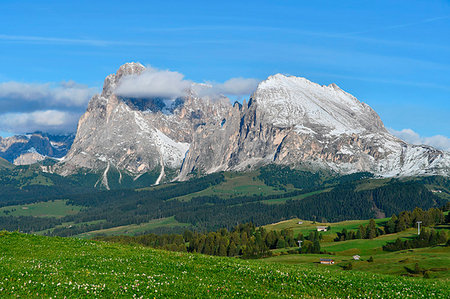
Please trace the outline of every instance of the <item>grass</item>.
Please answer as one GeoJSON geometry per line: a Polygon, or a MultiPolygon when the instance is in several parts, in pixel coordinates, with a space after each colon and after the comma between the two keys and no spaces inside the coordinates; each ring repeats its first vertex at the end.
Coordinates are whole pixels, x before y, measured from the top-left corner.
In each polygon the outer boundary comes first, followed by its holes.
{"type": "MultiPolygon", "coordinates": [[[[441,246],[434,246],[436,247],[422,248],[393,252],[375,252],[375,253],[355,251],[353,254],[357,254],[361,256],[361,261],[354,261],[351,255],[343,255],[339,252],[335,255],[325,255],[311,254],[281,255],[268,258],[262,260],[268,263],[279,263],[295,265],[310,264],[317,264],[320,258],[331,258],[335,260],[335,264],[327,267],[338,269],[350,262],[353,264],[353,270],[360,271],[383,274],[396,275],[407,275],[406,267],[414,269],[416,262],[421,268],[429,270],[431,278],[437,279],[448,282],[450,278],[450,248],[441,246]],[[375,261],[371,262],[366,261],[372,256],[375,261]]],[[[362,240],[369,244],[369,240],[362,240]]]]}
{"type": "Polygon", "coordinates": [[[52,200],[54,201],[40,202],[31,204],[10,206],[0,208],[0,212],[4,215],[19,216],[49,217],[55,217],[60,218],[67,215],[72,215],[76,214],[80,211],[82,207],[78,206],[71,205],[67,205],[67,200],[52,200]]]}
{"type": "Polygon", "coordinates": [[[364,255],[369,255],[382,254],[386,252],[382,251],[382,246],[388,242],[395,241],[399,237],[404,239],[406,238],[413,237],[416,233],[416,229],[409,229],[400,233],[384,235],[378,237],[371,240],[365,239],[359,239],[337,242],[328,242],[321,245],[323,249],[327,251],[339,253],[339,255],[350,256],[355,254],[364,255]]]}
{"type": "MultiPolygon", "coordinates": [[[[324,226],[331,225],[331,230],[323,233],[323,241],[321,241],[321,246],[322,250],[332,253],[331,255],[301,255],[297,254],[291,255],[286,255],[287,250],[296,248],[278,249],[274,251],[275,256],[263,260],[268,263],[301,264],[313,264],[318,262],[320,258],[326,257],[330,257],[335,260],[336,264],[330,267],[338,269],[352,261],[352,256],[357,254],[361,256],[362,261],[353,261],[353,269],[360,271],[397,275],[405,275],[407,272],[405,267],[413,269],[416,262],[421,268],[428,269],[430,277],[449,281],[450,277],[450,247],[437,246],[429,248],[423,248],[393,252],[387,252],[382,250],[382,246],[398,238],[405,239],[413,237],[417,234],[417,229],[413,228],[394,234],[382,235],[371,240],[367,239],[359,239],[336,242],[333,241],[336,236],[336,232],[340,232],[345,228],[348,230],[356,230],[359,225],[366,225],[369,220],[354,220],[335,223],[314,223],[310,221],[303,221],[303,224],[298,224],[299,219],[293,219],[265,226],[266,229],[271,230],[292,229],[296,235],[301,232],[306,236],[319,225],[324,226]],[[374,262],[372,263],[366,262],[372,255],[374,262]]],[[[389,218],[375,220],[378,225],[385,223],[389,218]]],[[[436,229],[444,229],[450,232],[448,226],[436,226],[436,229]]]]}
{"type": "Polygon", "coordinates": [[[92,238],[98,235],[106,236],[119,235],[134,235],[146,232],[154,229],[163,227],[165,228],[184,227],[189,228],[191,224],[185,223],[181,223],[175,220],[174,217],[170,217],[166,218],[156,219],[146,223],[121,226],[93,231],[88,232],[75,236],[79,238],[92,238]]]}
{"type": "Polygon", "coordinates": [[[356,191],[362,191],[369,190],[381,187],[385,185],[391,181],[393,179],[388,178],[386,179],[372,179],[364,181],[358,184],[356,188],[356,191]]]}
{"type": "Polygon", "coordinates": [[[325,189],[311,192],[307,193],[292,197],[281,198],[266,200],[262,201],[262,203],[269,204],[282,204],[286,202],[288,200],[300,200],[313,195],[318,194],[325,192],[328,192],[333,189],[329,188],[327,189],[325,189]]]}
{"type": "MultiPolygon", "coordinates": [[[[336,233],[341,232],[344,228],[348,230],[355,230],[361,225],[367,225],[369,222],[369,220],[351,220],[333,223],[325,223],[302,220],[296,218],[291,219],[268,225],[264,226],[265,229],[272,230],[292,229],[296,237],[300,232],[305,236],[309,235],[310,232],[316,230],[318,226],[329,226],[332,228],[326,232],[321,232],[324,238],[324,241],[332,241],[336,237],[336,233]],[[298,224],[299,220],[303,222],[302,224],[298,224]]],[[[383,218],[374,220],[379,225],[384,223],[390,218],[383,218]]]]}
{"type": "Polygon", "coordinates": [[[14,168],[14,165],[8,161],[3,158],[0,157],[0,169],[4,168],[6,169],[10,169],[14,168]]]}
{"type": "Polygon", "coordinates": [[[111,298],[122,297],[145,297],[172,298],[176,297],[215,298],[282,298],[286,297],[323,298],[372,298],[376,297],[389,298],[448,298],[450,294],[447,282],[417,278],[390,276],[357,271],[342,271],[336,267],[313,264],[301,264],[291,265],[261,260],[243,260],[232,258],[206,256],[197,254],[177,253],[141,247],[90,241],[71,238],[46,237],[2,232],[0,236],[0,297],[101,297],[111,298]]]}
{"type": "Polygon", "coordinates": [[[285,191],[277,189],[273,187],[265,185],[262,181],[258,179],[259,172],[243,172],[241,173],[229,172],[224,173],[225,181],[219,185],[213,186],[201,191],[182,196],[175,198],[181,201],[190,201],[193,197],[206,196],[217,196],[223,198],[228,198],[242,196],[262,195],[263,196],[267,195],[284,193],[285,191]]]}

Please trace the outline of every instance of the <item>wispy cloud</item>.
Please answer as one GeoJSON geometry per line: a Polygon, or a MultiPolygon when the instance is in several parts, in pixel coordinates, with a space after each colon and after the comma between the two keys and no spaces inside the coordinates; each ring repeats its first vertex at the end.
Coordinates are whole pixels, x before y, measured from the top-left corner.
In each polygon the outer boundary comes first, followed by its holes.
{"type": "Polygon", "coordinates": [[[419,145],[423,144],[432,146],[436,148],[450,152],[450,138],[441,135],[437,135],[429,137],[420,136],[420,135],[411,129],[404,129],[399,131],[392,129],[388,129],[392,134],[409,143],[419,145]]]}
{"type": "MultiPolygon", "coordinates": [[[[362,36],[364,34],[387,30],[391,29],[408,27],[441,20],[450,19],[450,16],[445,16],[441,17],[429,18],[420,21],[376,28],[371,30],[350,32],[335,32],[329,31],[325,32],[321,31],[301,29],[289,27],[267,26],[232,25],[223,25],[215,26],[211,25],[205,26],[162,27],[144,28],[134,29],[141,32],[160,33],[169,33],[202,32],[233,31],[234,32],[247,32],[251,33],[256,32],[278,32],[288,34],[292,36],[306,36],[333,39],[341,39],[352,40],[365,43],[384,44],[390,46],[407,47],[438,48],[444,50],[450,48],[445,46],[427,43],[422,43],[406,41],[399,39],[391,40],[362,36]]],[[[240,40],[236,40],[236,42],[244,42],[249,40],[247,39],[240,40]]]]}
{"type": "Polygon", "coordinates": [[[118,41],[95,39],[66,38],[54,37],[34,36],[18,35],[14,35],[0,34],[0,40],[7,41],[17,42],[34,43],[57,44],[74,44],[96,46],[100,46],[100,47],[116,45],[135,46],[152,46],[157,44],[152,43],[132,42],[122,41],[118,41]]]}
{"type": "Polygon", "coordinates": [[[149,47],[163,47],[184,46],[187,44],[220,44],[240,42],[242,40],[213,39],[192,39],[188,41],[177,41],[167,42],[167,39],[162,42],[154,42],[124,41],[107,40],[97,39],[64,38],[56,37],[33,36],[0,34],[0,41],[33,44],[45,44],[68,45],[84,45],[97,47],[120,46],[149,47]]]}
{"type": "Polygon", "coordinates": [[[347,35],[356,35],[370,33],[383,31],[401,28],[403,28],[415,26],[423,24],[430,23],[443,20],[450,19],[450,15],[448,16],[441,16],[419,20],[420,21],[406,23],[393,25],[380,27],[370,30],[351,32],[343,34],[343,36],[347,35]]]}

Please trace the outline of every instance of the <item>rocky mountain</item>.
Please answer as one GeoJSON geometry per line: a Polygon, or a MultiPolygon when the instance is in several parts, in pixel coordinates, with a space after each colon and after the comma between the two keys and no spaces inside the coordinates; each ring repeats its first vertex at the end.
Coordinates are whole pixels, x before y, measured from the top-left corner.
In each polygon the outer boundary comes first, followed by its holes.
{"type": "Polygon", "coordinates": [[[231,104],[228,98],[199,97],[192,88],[186,90],[186,95],[178,98],[131,98],[117,95],[115,91],[122,79],[128,76],[138,76],[147,70],[139,63],[127,63],[105,79],[102,93],[93,97],[89,103],[86,113],[80,118],[76,135],[72,148],[55,169],[64,176],[83,170],[102,173],[99,183],[108,188],[110,172],[117,170],[119,183],[124,173],[136,177],[148,172],[157,172],[156,183],[172,179],[185,180],[194,173],[198,174],[229,170],[246,170],[272,163],[310,169],[325,169],[343,174],[361,171],[368,171],[381,176],[408,176],[437,174],[450,175],[450,157],[448,153],[426,146],[410,145],[390,134],[385,128],[378,115],[366,104],[361,102],[335,85],[321,86],[304,78],[292,77],[277,74],[260,83],[248,102],[231,104]]]}
{"type": "Polygon", "coordinates": [[[187,89],[185,97],[173,98],[126,98],[115,94],[115,90],[123,77],[133,75],[138,75],[145,71],[145,67],[137,63],[128,63],[121,66],[117,72],[108,76],[105,80],[102,93],[93,97],[90,101],[86,112],[79,120],[76,137],[72,147],[57,170],[60,174],[66,175],[74,173],[81,169],[103,172],[101,183],[108,189],[108,173],[113,170],[119,172],[119,182],[124,173],[136,176],[151,171],[155,171],[159,173],[156,183],[164,179],[173,178],[179,171],[186,153],[193,140],[193,133],[200,126],[218,123],[227,115],[230,105],[228,99],[224,98],[213,100],[206,98],[199,98],[191,91],[187,89]]]}
{"type": "Polygon", "coordinates": [[[209,125],[198,128],[178,178],[185,179],[194,171],[208,173],[226,170],[243,170],[270,163],[313,169],[327,169],[344,174],[361,171],[368,171],[381,176],[408,176],[437,174],[450,175],[450,154],[424,145],[418,146],[408,144],[390,134],[385,128],[378,115],[366,104],[361,102],[335,85],[322,86],[302,78],[277,74],[260,83],[250,100],[241,107],[236,105],[225,119],[223,125],[209,125]]]}
{"type": "Polygon", "coordinates": [[[8,161],[17,165],[26,165],[35,163],[43,160],[47,157],[54,158],[61,158],[66,155],[74,139],[74,134],[56,135],[40,132],[32,133],[23,135],[19,135],[3,138],[0,137],[0,156],[8,161]]]}

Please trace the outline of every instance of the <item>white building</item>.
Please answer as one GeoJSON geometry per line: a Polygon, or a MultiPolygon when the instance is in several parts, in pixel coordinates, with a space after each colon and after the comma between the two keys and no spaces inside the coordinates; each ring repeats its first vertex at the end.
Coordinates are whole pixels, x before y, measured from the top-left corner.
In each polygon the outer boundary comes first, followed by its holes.
{"type": "Polygon", "coordinates": [[[321,231],[326,232],[328,229],[328,227],[326,226],[317,226],[317,231],[321,231]]]}

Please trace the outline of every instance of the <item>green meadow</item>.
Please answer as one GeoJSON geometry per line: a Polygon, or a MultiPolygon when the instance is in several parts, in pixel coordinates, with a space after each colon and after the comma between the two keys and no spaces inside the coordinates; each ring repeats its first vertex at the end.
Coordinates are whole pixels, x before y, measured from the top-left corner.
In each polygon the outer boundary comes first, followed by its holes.
{"type": "Polygon", "coordinates": [[[171,217],[156,219],[145,223],[120,226],[111,228],[92,231],[77,235],[74,237],[83,238],[92,238],[99,235],[103,236],[120,235],[133,235],[145,233],[145,232],[159,228],[183,228],[190,229],[190,224],[185,223],[181,223],[175,220],[173,216],[171,217]]]}
{"type": "Polygon", "coordinates": [[[450,294],[447,281],[429,280],[421,278],[392,276],[358,271],[343,271],[337,268],[315,263],[305,264],[284,264],[271,260],[248,260],[164,251],[143,247],[90,241],[71,238],[49,237],[1,232],[0,237],[0,297],[40,297],[84,297],[101,298],[124,297],[162,298],[173,297],[232,298],[285,298],[289,297],[318,298],[448,298],[450,294]]]}
{"type": "Polygon", "coordinates": [[[68,215],[72,215],[76,214],[80,211],[82,207],[67,204],[67,200],[52,200],[54,201],[41,202],[30,204],[9,206],[0,208],[0,215],[5,216],[5,215],[18,216],[50,217],[54,217],[59,218],[68,215]]]}
{"type": "MultiPolygon", "coordinates": [[[[417,228],[410,228],[399,233],[382,235],[372,239],[358,239],[335,242],[336,232],[340,232],[344,228],[348,230],[355,230],[361,225],[367,225],[369,220],[355,220],[332,223],[315,223],[311,221],[303,221],[297,218],[272,224],[263,227],[270,230],[292,229],[295,235],[301,233],[306,236],[311,232],[316,230],[316,226],[329,226],[332,228],[326,232],[322,232],[323,240],[320,242],[322,250],[331,253],[327,255],[299,254],[287,254],[287,251],[295,248],[280,249],[274,250],[274,256],[262,260],[269,263],[280,263],[297,265],[318,263],[321,258],[332,258],[336,263],[327,267],[339,269],[351,262],[354,270],[402,276],[409,274],[406,268],[413,269],[417,263],[421,269],[427,270],[430,278],[445,280],[450,280],[450,247],[440,246],[413,249],[393,252],[387,252],[382,250],[382,246],[399,238],[403,240],[417,236],[417,228]],[[353,255],[358,255],[362,258],[359,261],[353,260],[353,255]],[[368,262],[371,256],[374,262],[368,262]],[[303,224],[299,224],[300,220],[303,224]]],[[[384,223],[390,218],[374,220],[379,225],[384,223]]],[[[440,225],[435,229],[443,229],[450,233],[449,227],[440,225]]]]}

